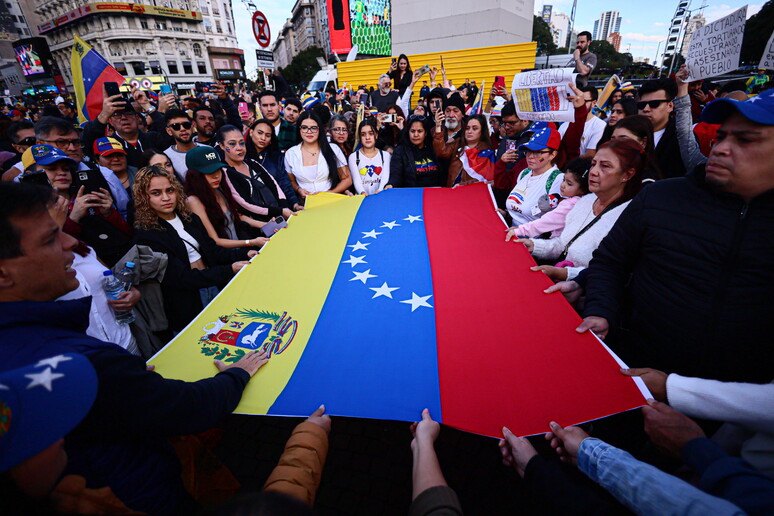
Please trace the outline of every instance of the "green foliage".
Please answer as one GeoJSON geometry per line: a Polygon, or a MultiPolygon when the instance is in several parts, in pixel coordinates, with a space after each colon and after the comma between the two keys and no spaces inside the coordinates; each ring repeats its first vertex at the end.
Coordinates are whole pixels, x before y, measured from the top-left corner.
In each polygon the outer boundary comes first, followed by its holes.
{"type": "Polygon", "coordinates": [[[761,9],[759,12],[746,21],[745,29],[740,60],[740,64],[745,64],[758,63],[764,51],[764,48],[770,36],[774,30],[774,0],[769,0],[761,9]]]}
{"type": "Polygon", "coordinates": [[[239,309],[234,313],[237,315],[254,319],[266,319],[276,321],[280,319],[280,314],[273,312],[263,310],[245,309],[239,309]]]}
{"type": "Polygon", "coordinates": [[[616,51],[612,44],[607,41],[601,40],[596,40],[591,42],[589,49],[597,56],[597,69],[614,69],[623,68],[632,64],[633,60],[631,54],[625,53],[623,54],[616,51]]]}
{"type": "Polygon", "coordinates": [[[571,53],[568,47],[560,47],[556,49],[556,54],[567,54],[571,53]]]}
{"type": "Polygon", "coordinates": [[[230,363],[236,362],[245,356],[245,352],[243,349],[239,348],[234,351],[233,356],[230,357],[225,360],[225,362],[230,363]]]}
{"type": "Polygon", "coordinates": [[[553,36],[550,27],[541,16],[533,16],[533,25],[532,40],[537,43],[537,55],[551,55],[556,53],[557,48],[553,40],[553,36]]]}
{"type": "Polygon", "coordinates": [[[325,57],[323,49],[313,46],[303,51],[296,55],[288,66],[281,70],[282,75],[290,84],[297,85],[306,84],[321,67],[317,62],[316,57],[325,57]]]}

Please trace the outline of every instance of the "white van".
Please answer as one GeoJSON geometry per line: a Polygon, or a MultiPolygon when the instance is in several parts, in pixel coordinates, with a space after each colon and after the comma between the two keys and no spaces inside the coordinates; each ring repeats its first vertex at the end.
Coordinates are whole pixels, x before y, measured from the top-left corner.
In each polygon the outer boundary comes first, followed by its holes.
{"type": "Polygon", "coordinates": [[[338,89],[337,82],[337,68],[333,65],[327,65],[318,71],[310,81],[306,89],[311,92],[324,92],[328,86],[332,85],[334,89],[338,89]]]}

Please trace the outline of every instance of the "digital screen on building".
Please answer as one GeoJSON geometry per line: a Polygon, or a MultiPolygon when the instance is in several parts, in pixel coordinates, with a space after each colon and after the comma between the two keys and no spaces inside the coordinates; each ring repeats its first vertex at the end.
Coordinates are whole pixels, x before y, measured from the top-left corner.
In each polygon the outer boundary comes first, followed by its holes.
{"type": "Polygon", "coordinates": [[[358,46],[358,53],[362,54],[387,56],[391,55],[391,9],[390,0],[349,0],[351,43],[358,46]]]}
{"type": "Polygon", "coordinates": [[[326,0],[327,5],[331,52],[335,54],[341,54],[348,53],[352,47],[350,28],[350,21],[349,4],[348,0],[326,0]]]}
{"type": "Polygon", "coordinates": [[[46,59],[49,55],[48,47],[43,38],[29,38],[27,39],[19,40],[13,43],[16,58],[23,72],[24,76],[34,76],[47,74],[46,65],[46,59]]]}

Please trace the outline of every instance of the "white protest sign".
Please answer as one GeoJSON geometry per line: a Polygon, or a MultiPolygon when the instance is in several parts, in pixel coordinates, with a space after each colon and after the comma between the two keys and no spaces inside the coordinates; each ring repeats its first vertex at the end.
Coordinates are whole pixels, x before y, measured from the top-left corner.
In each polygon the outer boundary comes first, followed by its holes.
{"type": "Polygon", "coordinates": [[[686,61],[689,73],[688,82],[720,75],[738,69],[746,17],[747,5],[729,15],[696,30],[691,39],[686,61]]]}
{"type": "Polygon", "coordinates": [[[557,68],[524,72],[515,74],[512,86],[512,96],[519,119],[535,121],[570,122],[574,121],[574,106],[566,97],[574,94],[567,83],[575,83],[576,74],[573,68],[557,68]]]}
{"type": "Polygon", "coordinates": [[[774,70],[774,30],[767,43],[762,56],[760,60],[758,68],[763,69],[774,70]]]}

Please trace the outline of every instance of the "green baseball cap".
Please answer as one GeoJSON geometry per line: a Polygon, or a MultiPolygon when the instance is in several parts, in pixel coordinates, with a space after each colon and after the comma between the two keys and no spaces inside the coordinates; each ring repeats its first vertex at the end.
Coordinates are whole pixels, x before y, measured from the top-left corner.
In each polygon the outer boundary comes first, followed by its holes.
{"type": "Polygon", "coordinates": [[[187,152],[185,160],[187,169],[197,171],[206,174],[211,174],[227,166],[226,164],[221,161],[216,149],[210,146],[205,146],[197,146],[187,152]]]}

